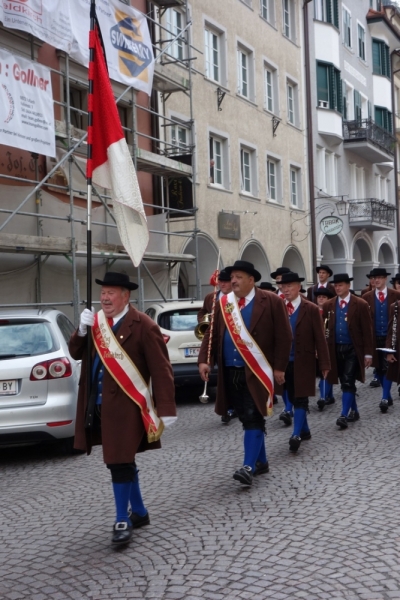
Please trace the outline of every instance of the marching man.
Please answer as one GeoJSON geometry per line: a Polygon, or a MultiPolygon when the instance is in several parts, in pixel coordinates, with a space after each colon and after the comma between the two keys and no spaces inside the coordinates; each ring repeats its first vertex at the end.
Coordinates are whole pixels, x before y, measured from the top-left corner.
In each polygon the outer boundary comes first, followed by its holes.
{"type": "Polygon", "coordinates": [[[284,375],[289,358],[292,336],[284,304],[277,295],[256,288],[254,284],[262,278],[251,262],[239,260],[232,266],[225,269],[231,276],[232,292],[222,297],[216,308],[211,340],[209,326],[203,339],[198,361],[200,375],[205,382],[213,364],[218,363],[217,396],[215,410],[217,414],[226,415],[228,408],[228,399],[232,402],[244,429],[244,455],[243,466],[234,473],[233,478],[242,484],[248,486],[252,484],[254,476],[268,472],[269,468],[264,439],[265,427],[265,416],[273,410],[274,378],[278,385],[284,384],[284,375]],[[207,354],[209,341],[211,345],[212,366],[207,364],[207,354]]]}
{"type": "Polygon", "coordinates": [[[289,440],[289,448],[291,452],[297,452],[302,441],[311,439],[311,434],[307,420],[307,415],[309,404],[309,395],[314,396],[315,392],[316,366],[316,352],[317,354],[322,375],[325,379],[330,369],[329,353],[326,342],[324,330],[318,307],[304,298],[300,292],[303,279],[296,273],[290,272],[282,275],[282,291],[285,296],[285,303],[293,335],[293,339],[288,364],[285,375],[285,389],[294,408],[294,426],[292,435],[289,440]]]}

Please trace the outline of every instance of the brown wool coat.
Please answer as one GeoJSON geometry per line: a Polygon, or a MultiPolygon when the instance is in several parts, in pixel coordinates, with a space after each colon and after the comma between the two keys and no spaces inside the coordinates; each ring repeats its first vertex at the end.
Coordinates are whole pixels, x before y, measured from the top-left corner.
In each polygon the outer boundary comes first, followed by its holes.
{"type": "MultiPolygon", "coordinates": [[[[276,295],[256,288],[255,293],[254,304],[249,332],[263,352],[273,369],[285,372],[288,363],[292,339],[292,334],[284,302],[276,295]]],[[[221,304],[216,307],[213,331],[211,359],[212,365],[218,364],[218,373],[217,396],[215,407],[215,412],[220,415],[226,415],[229,406],[225,391],[225,381],[223,359],[223,340],[226,327],[221,310],[221,304]]],[[[246,380],[251,394],[260,413],[265,416],[267,407],[268,393],[266,389],[249,368],[245,365],[246,380]]],[[[199,356],[198,363],[206,363],[208,343],[210,332],[210,326],[203,339],[199,356]]]]}
{"type": "MultiPolygon", "coordinates": [[[[373,327],[373,361],[372,366],[375,368],[379,368],[379,361],[378,352],[376,349],[377,345],[375,327],[374,321],[375,311],[375,290],[373,290],[364,294],[362,299],[366,301],[370,307],[370,311],[373,327]]],[[[400,300],[400,293],[391,288],[387,288],[388,297],[389,315],[390,318],[390,307],[396,300],[400,300]]]]}
{"type": "MultiPolygon", "coordinates": [[[[176,416],[175,395],[173,374],[165,343],[158,325],[143,313],[130,306],[117,333],[118,342],[129,356],[147,383],[152,378],[153,399],[158,416],[176,416]]],[[[161,447],[159,442],[148,444],[139,408],[119,387],[106,369],[103,378],[102,415],[102,441],[104,462],[108,464],[131,463],[138,452],[161,447]]],[[[82,359],[82,365],[78,399],[75,438],[75,448],[89,452],[95,443],[87,433],[84,427],[87,402],[86,387],[87,360],[86,353],[87,336],[81,338],[76,332],[72,335],[69,345],[71,356],[76,360],[82,359]]]]}
{"type": "MultiPolygon", "coordinates": [[[[203,306],[198,313],[197,318],[198,322],[202,321],[205,315],[211,313],[213,300],[214,292],[210,292],[212,293],[207,294],[205,298],[204,299],[203,306]]],[[[217,300],[218,302],[219,295],[217,296],[217,300]]]]}
{"type": "MultiPolygon", "coordinates": [[[[348,325],[351,337],[359,362],[356,379],[364,383],[365,377],[364,357],[367,355],[373,356],[373,345],[372,322],[368,304],[362,299],[351,294],[348,312],[348,325]]],[[[323,306],[323,317],[324,321],[329,316],[329,336],[327,340],[330,354],[331,366],[331,370],[327,379],[329,383],[338,384],[338,375],[336,357],[335,322],[335,315],[337,307],[337,297],[326,302],[323,306]]]]}
{"type": "MultiPolygon", "coordinates": [[[[317,305],[317,299],[318,298],[314,297],[314,292],[321,286],[318,284],[312,286],[307,289],[307,300],[317,305]]],[[[335,294],[335,289],[333,284],[329,283],[328,283],[327,287],[331,292],[335,294]]]]}
{"type": "Polygon", "coordinates": [[[298,309],[299,313],[297,319],[294,335],[295,347],[294,370],[294,377],[295,397],[299,397],[315,396],[316,366],[316,353],[318,354],[319,370],[330,370],[331,366],[328,347],[326,342],[323,324],[320,314],[319,308],[312,303],[301,297],[301,303],[298,309]]]}
{"type": "MultiPolygon", "coordinates": [[[[399,302],[397,313],[397,322],[396,327],[397,331],[396,338],[396,342],[395,346],[396,352],[395,356],[397,360],[393,363],[389,363],[388,368],[386,374],[386,378],[399,384],[400,382],[400,370],[399,366],[400,356],[400,304],[399,302]]],[[[392,342],[395,308],[395,302],[390,307],[389,319],[388,332],[386,340],[386,348],[392,348],[392,342]]]]}

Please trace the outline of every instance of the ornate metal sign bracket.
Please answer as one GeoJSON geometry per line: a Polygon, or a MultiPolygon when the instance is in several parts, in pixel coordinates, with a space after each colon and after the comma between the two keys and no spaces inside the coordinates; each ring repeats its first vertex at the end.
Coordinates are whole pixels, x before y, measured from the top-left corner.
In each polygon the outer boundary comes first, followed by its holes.
{"type": "Polygon", "coordinates": [[[217,97],[218,111],[222,111],[222,109],[221,105],[224,98],[226,94],[225,90],[224,92],[219,86],[217,89],[217,97]]]}
{"type": "Polygon", "coordinates": [[[281,121],[280,119],[275,116],[273,116],[272,119],[273,137],[276,137],[276,131],[281,121]]]}

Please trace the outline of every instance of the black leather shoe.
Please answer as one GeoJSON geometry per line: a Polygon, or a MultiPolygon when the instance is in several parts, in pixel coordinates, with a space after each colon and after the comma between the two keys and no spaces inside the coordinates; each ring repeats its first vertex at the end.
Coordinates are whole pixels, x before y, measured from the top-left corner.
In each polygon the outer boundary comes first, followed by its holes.
{"type": "Polygon", "coordinates": [[[300,436],[293,436],[293,434],[289,440],[289,450],[292,452],[297,452],[301,444],[302,439],[301,438],[300,436]]]}
{"type": "Polygon", "coordinates": [[[281,420],[286,426],[290,426],[292,423],[292,418],[289,412],[284,410],[283,410],[279,416],[279,420],[281,420]]]}
{"type": "Polygon", "coordinates": [[[221,416],[221,423],[224,425],[230,424],[229,423],[231,419],[232,418],[228,415],[224,416],[221,416]]]}
{"type": "Polygon", "coordinates": [[[274,405],[278,404],[278,398],[275,394],[273,397],[273,403],[274,405]]]}
{"type": "Polygon", "coordinates": [[[325,404],[328,406],[329,405],[331,405],[335,403],[335,399],[334,397],[330,397],[325,400],[325,404]]]}
{"type": "Polygon", "coordinates": [[[254,471],[253,476],[257,476],[269,472],[269,465],[268,460],[266,463],[262,463],[258,461],[257,461],[255,466],[255,470],[254,471]]]}
{"type": "Polygon", "coordinates": [[[300,437],[302,442],[305,441],[310,440],[312,436],[310,431],[306,432],[302,432],[300,433],[300,437]]]}
{"type": "Polygon", "coordinates": [[[136,513],[130,512],[128,516],[132,524],[132,528],[135,529],[142,527],[146,525],[150,524],[150,522],[149,513],[147,512],[144,516],[140,516],[136,513]]]}
{"type": "Polygon", "coordinates": [[[345,416],[341,416],[337,419],[336,424],[336,425],[340,427],[340,429],[344,429],[348,428],[348,425],[347,420],[345,416]]]}
{"type": "Polygon", "coordinates": [[[369,386],[373,388],[377,388],[381,385],[378,379],[377,378],[373,378],[370,383],[369,386]]]}
{"type": "Polygon", "coordinates": [[[128,524],[128,523],[124,521],[122,522],[118,522],[114,524],[113,531],[112,540],[112,544],[118,545],[122,545],[128,543],[132,536],[133,527],[128,524]]]}
{"type": "Polygon", "coordinates": [[[393,406],[393,400],[394,399],[390,398],[388,400],[388,406],[393,406]]]}
{"type": "Polygon", "coordinates": [[[326,401],[322,398],[317,401],[318,410],[323,411],[323,410],[326,405],[326,401]]]}
{"type": "Polygon", "coordinates": [[[346,418],[347,421],[350,422],[354,422],[359,420],[360,419],[360,415],[358,411],[351,410],[346,418]]]}
{"type": "Polygon", "coordinates": [[[389,405],[388,400],[381,400],[379,407],[382,413],[386,413],[388,410],[389,405]]]}
{"type": "Polygon", "coordinates": [[[227,415],[228,415],[230,419],[237,418],[237,414],[235,410],[234,409],[230,409],[227,411],[227,415]]]}
{"type": "Polygon", "coordinates": [[[234,473],[233,478],[237,481],[244,485],[248,485],[248,486],[252,485],[253,475],[251,467],[247,466],[243,466],[243,467],[239,469],[234,473]]]}

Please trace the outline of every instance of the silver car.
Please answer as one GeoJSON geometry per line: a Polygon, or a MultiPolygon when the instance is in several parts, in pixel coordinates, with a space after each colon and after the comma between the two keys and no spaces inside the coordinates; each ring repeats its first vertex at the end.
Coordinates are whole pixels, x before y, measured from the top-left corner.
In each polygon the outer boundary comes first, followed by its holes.
{"type": "Polygon", "coordinates": [[[77,396],[80,373],[80,361],[75,361],[70,355],[68,349],[68,341],[75,328],[69,319],[61,312],[55,309],[33,310],[4,310],[0,311],[0,446],[32,444],[42,442],[62,441],[65,448],[72,451],[75,426],[77,396]]]}

